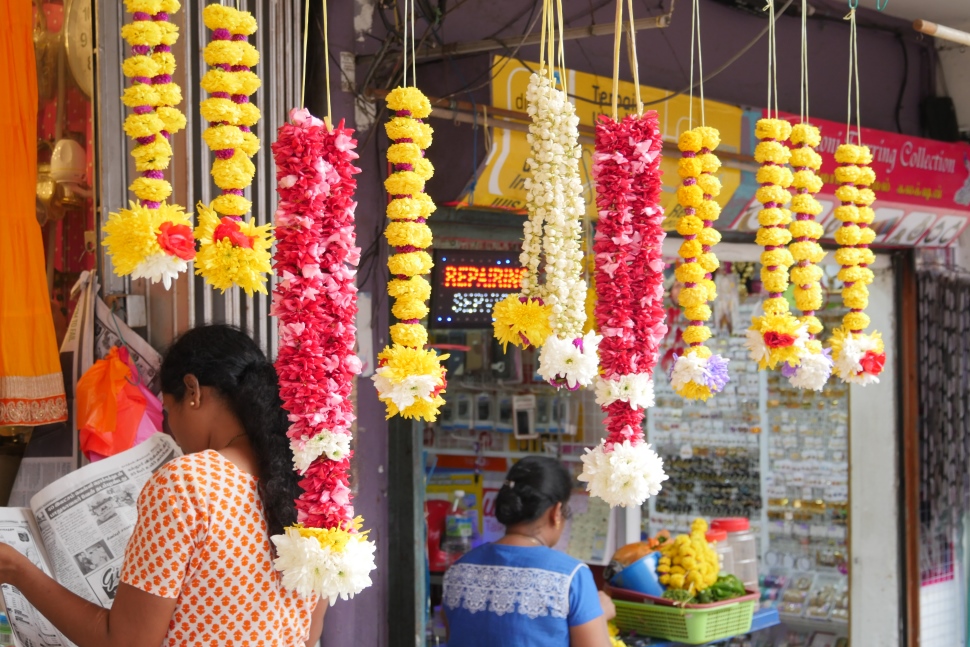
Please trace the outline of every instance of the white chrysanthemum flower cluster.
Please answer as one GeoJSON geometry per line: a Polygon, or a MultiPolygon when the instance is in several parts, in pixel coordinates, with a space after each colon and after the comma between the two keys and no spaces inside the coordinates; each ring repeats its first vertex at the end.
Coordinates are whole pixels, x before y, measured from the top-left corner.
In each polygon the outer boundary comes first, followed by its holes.
{"type": "Polygon", "coordinates": [[[687,354],[678,357],[675,361],[670,377],[671,385],[675,390],[682,389],[691,382],[698,384],[706,384],[705,374],[707,367],[707,359],[700,357],[695,354],[687,354]]]}
{"type": "Polygon", "coordinates": [[[861,361],[868,351],[879,351],[879,342],[873,337],[867,334],[857,334],[846,337],[842,342],[841,351],[834,363],[835,372],[844,382],[864,386],[880,382],[878,376],[864,371],[861,361]]]}
{"type": "Polygon", "coordinates": [[[586,449],[586,453],[581,457],[585,467],[578,479],[587,483],[587,491],[593,496],[599,497],[614,507],[638,506],[649,497],[658,494],[662,486],[662,482],[668,479],[660,456],[652,450],[649,444],[643,443],[633,446],[628,440],[620,444],[614,444],[611,451],[606,451],[603,443],[592,449],[586,449]]]}
{"type": "Polygon", "coordinates": [[[581,386],[588,386],[598,374],[598,358],[596,349],[602,337],[591,331],[577,340],[563,339],[554,335],[548,338],[540,350],[538,374],[549,383],[564,382],[569,389],[575,389],[581,386]]]}
{"type": "Polygon", "coordinates": [[[655,402],[654,387],[653,381],[648,374],[634,373],[635,374],[618,375],[606,380],[598,375],[594,382],[597,404],[604,407],[619,401],[627,402],[632,409],[645,409],[653,406],[655,402]]]}
{"type": "Polygon", "coordinates": [[[790,384],[797,388],[807,389],[821,392],[831,375],[833,367],[833,362],[829,356],[824,353],[809,353],[801,358],[800,363],[793,374],[788,379],[790,384]]]}
{"type": "Polygon", "coordinates": [[[163,253],[148,255],[131,273],[131,279],[148,279],[153,283],[161,282],[166,290],[170,289],[173,281],[177,279],[179,274],[187,270],[187,263],[179,258],[163,253]]]}
{"type": "Polygon", "coordinates": [[[299,474],[303,474],[318,457],[325,455],[331,460],[340,461],[347,457],[350,451],[350,434],[323,431],[309,439],[304,435],[299,440],[291,439],[290,445],[294,458],[294,465],[299,474]]]}
{"type": "Polygon", "coordinates": [[[351,534],[342,548],[338,550],[331,546],[324,546],[317,538],[302,536],[297,528],[287,528],[285,534],[272,537],[278,555],[274,563],[277,570],[282,572],[283,587],[305,597],[315,593],[329,599],[331,606],[339,598],[346,600],[353,597],[372,584],[370,572],[376,568],[375,557],[375,543],[357,534],[351,534]]]}
{"type": "Polygon", "coordinates": [[[432,394],[437,387],[438,379],[437,375],[410,375],[399,381],[394,381],[386,375],[394,373],[394,369],[390,367],[379,367],[372,378],[379,393],[382,398],[390,399],[398,409],[402,411],[413,405],[418,397],[431,402],[433,398],[432,394]]]}

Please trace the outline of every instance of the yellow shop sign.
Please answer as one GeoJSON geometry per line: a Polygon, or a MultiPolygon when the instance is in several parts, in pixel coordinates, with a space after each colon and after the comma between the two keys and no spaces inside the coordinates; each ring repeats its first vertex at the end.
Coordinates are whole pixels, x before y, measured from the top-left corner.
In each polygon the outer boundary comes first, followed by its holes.
{"type": "MultiPolygon", "coordinates": [[[[525,180],[529,174],[527,163],[529,152],[526,133],[495,126],[491,149],[474,182],[470,183],[459,201],[459,206],[525,212],[525,180]]],[[[581,124],[594,127],[599,114],[610,115],[612,100],[612,79],[567,69],[566,86],[575,106],[581,124]]],[[[492,65],[499,71],[491,81],[492,104],[496,107],[526,113],[526,93],[530,75],[539,65],[496,56],[492,65]]],[[[702,109],[700,100],[678,96],[647,108],[656,110],[665,143],[675,143],[679,133],[688,128],[692,106],[694,126],[699,125],[702,109]]],[[[715,127],[721,132],[721,150],[737,153],[741,150],[742,127],[742,109],[727,104],[705,101],[703,107],[707,125],[715,127]]],[[[665,155],[662,164],[664,174],[662,204],[670,221],[677,206],[675,196],[678,181],[676,157],[665,155]]],[[[590,218],[595,218],[594,182],[591,175],[593,148],[592,142],[583,142],[582,164],[587,213],[590,218]]],[[[725,167],[719,176],[724,186],[718,200],[724,206],[740,184],[740,170],[725,167]]],[[[634,86],[629,82],[620,82],[618,102],[620,117],[635,111],[634,86]]],[[[645,104],[671,95],[670,91],[641,86],[641,98],[645,104]]]]}

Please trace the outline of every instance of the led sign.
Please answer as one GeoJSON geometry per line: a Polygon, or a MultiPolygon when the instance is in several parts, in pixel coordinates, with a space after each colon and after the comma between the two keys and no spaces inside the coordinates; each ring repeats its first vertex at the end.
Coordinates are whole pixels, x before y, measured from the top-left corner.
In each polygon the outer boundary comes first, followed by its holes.
{"type": "Polygon", "coordinates": [[[432,300],[429,328],[492,328],[492,306],[509,294],[519,290],[524,269],[519,265],[518,254],[513,252],[437,250],[434,259],[432,300]]]}

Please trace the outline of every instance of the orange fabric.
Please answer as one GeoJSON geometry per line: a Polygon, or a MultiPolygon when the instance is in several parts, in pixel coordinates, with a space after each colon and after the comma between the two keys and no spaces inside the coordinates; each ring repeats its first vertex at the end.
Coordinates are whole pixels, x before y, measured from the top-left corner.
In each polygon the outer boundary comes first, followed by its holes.
{"type": "Polygon", "coordinates": [[[0,425],[37,425],[67,420],[67,408],[46,280],[45,255],[41,231],[35,215],[35,201],[37,166],[37,84],[32,37],[32,5],[26,0],[0,1],[0,87],[4,90],[0,106],[0,425]]]}
{"type": "Polygon", "coordinates": [[[126,552],[120,580],[151,594],[179,600],[163,646],[190,645],[196,646],[271,645],[281,647],[302,647],[309,636],[311,615],[318,598],[304,598],[281,587],[281,576],[272,565],[270,543],[262,505],[257,493],[257,479],[245,473],[215,451],[209,450],[175,459],[155,473],[141,492],[138,503],[138,522],[126,552]]]}
{"type": "Polygon", "coordinates": [[[115,455],[132,447],[147,406],[146,398],[132,378],[132,371],[121,358],[117,347],[112,347],[107,357],[96,362],[78,381],[75,394],[76,410],[75,426],[79,429],[80,448],[89,456],[93,453],[103,457],[115,455]]]}

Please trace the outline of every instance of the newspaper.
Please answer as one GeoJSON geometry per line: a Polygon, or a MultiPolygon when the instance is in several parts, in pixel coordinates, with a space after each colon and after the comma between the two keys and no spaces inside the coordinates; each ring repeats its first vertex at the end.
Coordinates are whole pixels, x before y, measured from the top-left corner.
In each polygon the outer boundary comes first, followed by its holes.
{"type": "MultiPolygon", "coordinates": [[[[145,442],[125,452],[82,468],[49,485],[32,497],[29,508],[0,508],[0,541],[12,545],[64,586],[79,596],[107,608],[112,604],[118,587],[125,550],[137,520],[137,497],[151,474],[180,453],[174,441],[164,434],[156,434],[145,442]]],[[[14,587],[2,586],[2,597],[17,644],[23,647],[68,647],[72,644],[54,629],[14,587]]]]}
{"type": "Polygon", "coordinates": [[[160,393],[160,381],[159,374],[162,361],[161,355],[146,341],[125,324],[121,319],[113,314],[111,310],[99,297],[95,297],[94,336],[94,353],[96,358],[105,358],[112,346],[127,345],[130,356],[138,370],[142,382],[155,394],[160,393]]]}

